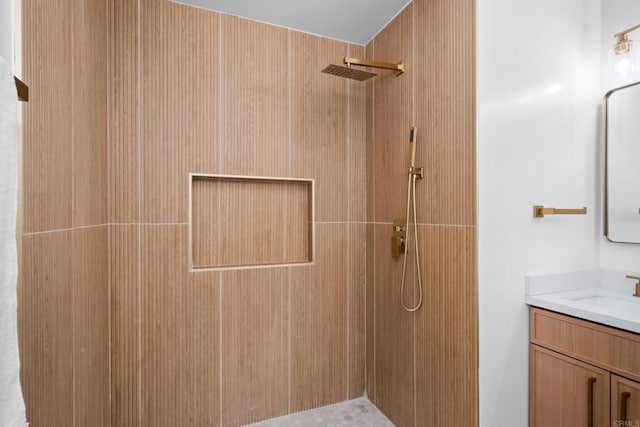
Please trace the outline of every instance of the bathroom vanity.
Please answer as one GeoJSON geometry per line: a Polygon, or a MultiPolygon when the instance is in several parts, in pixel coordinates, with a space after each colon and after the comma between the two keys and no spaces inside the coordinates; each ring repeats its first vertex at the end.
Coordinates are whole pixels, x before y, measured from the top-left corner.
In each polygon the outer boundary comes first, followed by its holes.
{"type": "Polygon", "coordinates": [[[634,426],[637,419],[640,424],[640,335],[541,309],[532,307],[530,311],[530,427],[544,427],[565,425],[576,426],[634,426]],[[632,421],[625,425],[621,420],[632,421]]]}
{"type": "Polygon", "coordinates": [[[595,427],[613,426],[640,427],[640,318],[640,299],[632,296],[633,282],[624,283],[624,272],[594,270],[564,274],[527,277],[527,302],[530,306],[530,427],[544,427],[565,425],[595,427]]]}

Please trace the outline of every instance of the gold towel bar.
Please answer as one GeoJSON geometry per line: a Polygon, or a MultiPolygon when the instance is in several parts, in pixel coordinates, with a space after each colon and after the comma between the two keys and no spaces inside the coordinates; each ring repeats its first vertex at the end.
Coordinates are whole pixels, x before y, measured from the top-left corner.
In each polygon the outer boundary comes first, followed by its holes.
{"type": "Polygon", "coordinates": [[[544,217],[546,215],[564,215],[568,214],[579,215],[587,215],[587,208],[585,207],[578,209],[568,209],[550,208],[546,208],[541,205],[533,205],[533,217],[538,218],[544,217]]]}

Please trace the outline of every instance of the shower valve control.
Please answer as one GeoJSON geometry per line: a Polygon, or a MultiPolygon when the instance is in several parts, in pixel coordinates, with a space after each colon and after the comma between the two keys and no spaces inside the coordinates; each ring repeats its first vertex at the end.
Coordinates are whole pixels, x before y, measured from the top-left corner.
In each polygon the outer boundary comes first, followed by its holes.
{"type": "Polygon", "coordinates": [[[394,221],[393,228],[393,232],[391,240],[391,245],[392,257],[397,258],[406,250],[405,242],[406,236],[406,221],[403,219],[398,219],[394,221]]]}
{"type": "Polygon", "coordinates": [[[405,243],[403,238],[399,236],[393,236],[392,239],[392,256],[395,258],[399,257],[401,253],[405,253],[405,243]]]}

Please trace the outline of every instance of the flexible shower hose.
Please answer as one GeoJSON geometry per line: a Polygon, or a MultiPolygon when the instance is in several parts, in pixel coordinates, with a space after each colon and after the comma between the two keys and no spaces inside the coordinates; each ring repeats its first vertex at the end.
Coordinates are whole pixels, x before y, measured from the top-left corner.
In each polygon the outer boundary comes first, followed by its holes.
{"type": "Polygon", "coordinates": [[[410,172],[407,186],[408,188],[407,194],[406,221],[406,225],[405,229],[407,234],[407,241],[408,241],[410,218],[410,210],[411,201],[413,201],[414,234],[415,254],[416,265],[419,290],[419,298],[417,303],[414,307],[410,307],[405,304],[404,297],[404,289],[406,280],[406,268],[407,262],[408,244],[405,250],[403,264],[401,289],[400,296],[402,307],[409,312],[414,312],[418,310],[422,304],[423,300],[423,294],[419,256],[418,237],[416,206],[416,196],[415,191],[417,175],[410,172]]]}

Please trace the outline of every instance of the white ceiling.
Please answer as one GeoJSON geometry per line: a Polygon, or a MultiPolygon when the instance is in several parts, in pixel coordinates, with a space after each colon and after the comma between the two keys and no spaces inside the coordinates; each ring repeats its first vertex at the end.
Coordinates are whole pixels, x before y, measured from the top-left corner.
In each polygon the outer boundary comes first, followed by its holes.
{"type": "Polygon", "coordinates": [[[322,36],[363,45],[372,39],[377,33],[381,29],[406,6],[411,0],[173,0],[181,3],[226,13],[293,29],[322,36]]]}

